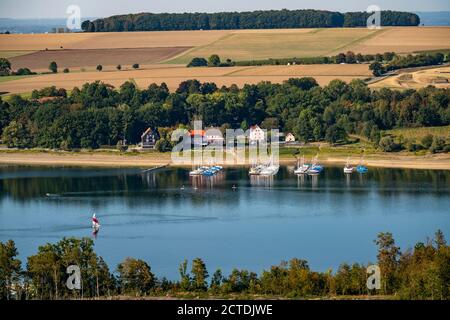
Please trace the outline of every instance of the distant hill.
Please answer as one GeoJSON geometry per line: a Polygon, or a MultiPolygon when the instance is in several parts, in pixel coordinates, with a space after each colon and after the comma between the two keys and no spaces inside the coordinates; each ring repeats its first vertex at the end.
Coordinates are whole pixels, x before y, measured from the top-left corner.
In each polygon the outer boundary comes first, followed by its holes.
{"type": "Polygon", "coordinates": [[[46,19],[18,19],[0,18],[0,33],[3,33],[7,31],[11,33],[41,33],[52,32],[52,28],[61,28],[66,27],[66,18],[46,19]]]}
{"type": "Polygon", "coordinates": [[[425,25],[426,26],[450,26],[450,11],[442,11],[438,12],[415,12],[420,18],[421,24],[425,25]]]}
{"type": "MultiPolygon", "coordinates": [[[[238,12],[204,13],[162,13],[158,14],[146,13],[119,15],[92,21],[88,20],[83,22],[82,29],[89,32],[150,31],[197,30],[255,29],[300,28],[322,28],[345,27],[364,27],[370,14],[363,12],[351,12],[345,13],[316,10],[272,10],[268,11],[238,12]]],[[[417,26],[420,22],[419,16],[413,13],[390,11],[382,11],[381,24],[385,26],[417,26]]]]}

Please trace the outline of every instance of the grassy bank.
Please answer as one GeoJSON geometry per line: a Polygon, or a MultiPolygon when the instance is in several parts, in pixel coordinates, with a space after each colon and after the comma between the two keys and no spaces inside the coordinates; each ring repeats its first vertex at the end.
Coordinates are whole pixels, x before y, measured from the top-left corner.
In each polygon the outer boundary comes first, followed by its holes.
{"type": "MultiPolygon", "coordinates": [[[[121,153],[115,150],[106,150],[71,152],[40,150],[21,150],[1,149],[0,154],[0,164],[7,165],[24,165],[57,166],[102,167],[130,167],[149,168],[169,164],[173,165],[170,153],[148,152],[131,152],[121,153]]],[[[418,155],[408,152],[388,153],[378,152],[367,148],[364,153],[364,164],[374,167],[430,169],[450,170],[450,154],[432,154],[418,155]]],[[[318,154],[320,162],[329,165],[341,165],[350,157],[351,162],[355,164],[359,162],[362,155],[361,149],[345,147],[333,147],[310,146],[299,148],[280,148],[280,164],[285,165],[295,165],[299,150],[307,159],[318,154]]],[[[236,165],[232,163],[221,163],[230,166],[236,165]]],[[[192,166],[187,161],[184,166],[192,166]]]]}

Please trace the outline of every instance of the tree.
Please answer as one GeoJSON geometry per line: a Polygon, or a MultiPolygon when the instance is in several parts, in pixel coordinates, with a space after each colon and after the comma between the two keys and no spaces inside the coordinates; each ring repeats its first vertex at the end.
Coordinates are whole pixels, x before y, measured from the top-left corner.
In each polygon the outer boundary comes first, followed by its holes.
{"type": "Polygon", "coordinates": [[[203,58],[196,57],[192,59],[187,66],[188,67],[204,67],[208,65],[208,61],[207,60],[203,58]]]}
{"type": "Polygon", "coordinates": [[[104,70],[103,69],[102,65],[98,64],[100,65],[97,65],[96,70],[100,72],[100,71],[104,70]]]}
{"type": "Polygon", "coordinates": [[[208,274],[205,263],[199,258],[197,258],[192,261],[192,267],[191,271],[192,277],[192,289],[195,291],[206,291],[207,287],[207,284],[206,279],[208,278],[208,274]]]}
{"type": "Polygon", "coordinates": [[[8,126],[3,129],[2,139],[5,144],[10,148],[14,147],[19,148],[27,148],[32,146],[32,139],[29,130],[26,125],[20,122],[11,121],[8,126]]]}
{"type": "Polygon", "coordinates": [[[347,137],[347,135],[344,129],[338,125],[332,125],[328,127],[326,131],[325,140],[330,143],[333,144],[339,141],[345,140],[347,137]]]}
{"type": "Polygon", "coordinates": [[[66,67],[63,71],[63,73],[69,73],[69,69],[67,68],[66,67]]]}
{"type": "MultiPolygon", "coordinates": [[[[6,243],[0,242],[0,300],[10,300],[13,290],[20,294],[21,261],[16,258],[18,254],[14,241],[8,240],[6,243]]],[[[16,297],[20,299],[20,296],[16,297]]]]}
{"type": "Polygon", "coordinates": [[[121,288],[123,293],[133,294],[140,295],[144,295],[149,294],[155,285],[155,278],[153,274],[149,265],[144,261],[137,259],[130,258],[126,258],[125,261],[119,264],[117,269],[119,274],[119,284],[121,288]]]}
{"type": "Polygon", "coordinates": [[[139,69],[139,65],[140,64],[136,63],[131,66],[135,69],[139,69]]]}
{"type": "Polygon", "coordinates": [[[373,242],[378,246],[378,264],[380,268],[381,272],[382,289],[385,294],[390,294],[395,290],[396,286],[396,273],[398,265],[398,258],[400,254],[400,249],[396,246],[395,241],[391,233],[387,232],[387,233],[378,233],[377,239],[373,242]]]}
{"type": "Polygon", "coordinates": [[[216,54],[214,54],[210,56],[208,60],[208,66],[213,67],[217,67],[219,66],[221,62],[220,57],[216,54]]]}
{"type": "Polygon", "coordinates": [[[436,248],[439,249],[446,246],[447,244],[445,237],[442,231],[443,230],[438,229],[435,234],[435,238],[434,241],[436,245],[436,248]]]}
{"type": "Polygon", "coordinates": [[[354,64],[358,61],[356,61],[356,57],[354,53],[355,52],[349,51],[348,51],[345,56],[345,62],[349,64],[354,64]]]}
{"type": "Polygon", "coordinates": [[[52,61],[49,66],[49,70],[54,73],[57,73],[58,71],[58,66],[56,62],[54,61],[52,61]]]}
{"type": "Polygon", "coordinates": [[[369,70],[371,70],[372,71],[374,76],[378,77],[382,75],[384,71],[383,68],[382,64],[379,62],[374,62],[369,65],[369,70]]]}
{"type": "Polygon", "coordinates": [[[9,75],[11,71],[11,65],[10,61],[5,58],[0,58],[0,76],[2,76],[9,75]]]}

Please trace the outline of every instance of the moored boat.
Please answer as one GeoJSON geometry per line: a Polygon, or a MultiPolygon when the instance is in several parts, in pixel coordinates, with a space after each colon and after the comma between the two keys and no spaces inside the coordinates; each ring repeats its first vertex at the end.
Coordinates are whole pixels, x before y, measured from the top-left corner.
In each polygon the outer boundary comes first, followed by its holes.
{"type": "Polygon", "coordinates": [[[347,162],[344,168],[343,169],[344,173],[349,174],[353,173],[354,171],[354,167],[350,164],[350,160],[351,159],[347,158],[347,162]]]}

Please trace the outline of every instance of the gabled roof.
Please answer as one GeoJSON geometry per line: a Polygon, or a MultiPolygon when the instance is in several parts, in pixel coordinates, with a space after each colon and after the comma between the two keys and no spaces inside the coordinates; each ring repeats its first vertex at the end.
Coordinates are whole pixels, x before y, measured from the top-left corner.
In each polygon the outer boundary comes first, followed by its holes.
{"type": "Polygon", "coordinates": [[[205,130],[191,130],[190,133],[191,136],[203,136],[201,137],[205,136],[205,130]]]}
{"type": "Polygon", "coordinates": [[[153,130],[149,127],[141,136],[141,138],[145,138],[143,137],[148,134],[153,132],[153,130]]]}

